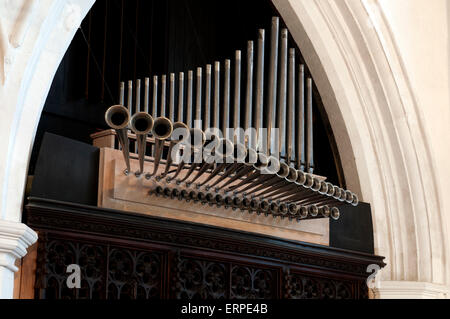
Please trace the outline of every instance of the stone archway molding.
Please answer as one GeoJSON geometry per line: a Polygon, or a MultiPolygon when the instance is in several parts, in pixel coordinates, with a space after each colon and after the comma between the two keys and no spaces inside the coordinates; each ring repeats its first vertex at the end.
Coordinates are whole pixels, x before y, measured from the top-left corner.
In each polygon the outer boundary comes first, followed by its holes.
{"type": "Polygon", "coordinates": [[[42,109],[55,73],[80,23],[93,4],[95,0],[21,0],[9,1],[1,0],[0,5],[0,95],[1,99],[0,134],[0,219],[0,298],[12,298],[14,280],[15,260],[26,255],[26,248],[37,240],[37,234],[21,222],[21,212],[27,169],[35,134],[42,109]]]}
{"type": "Polygon", "coordinates": [[[449,222],[445,215],[446,202],[433,151],[430,147],[431,138],[410,80],[381,1],[371,0],[272,0],[302,51],[320,92],[336,138],[348,187],[357,191],[363,200],[371,203],[372,209],[376,253],[386,257],[387,267],[377,276],[378,282],[372,292],[375,298],[410,297],[416,298],[431,297],[450,297],[449,264],[449,222]]]}

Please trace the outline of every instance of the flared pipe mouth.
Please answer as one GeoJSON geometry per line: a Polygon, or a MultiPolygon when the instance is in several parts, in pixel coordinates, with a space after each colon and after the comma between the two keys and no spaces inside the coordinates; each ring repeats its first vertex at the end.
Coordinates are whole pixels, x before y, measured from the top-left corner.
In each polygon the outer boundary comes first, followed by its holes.
{"type": "Polygon", "coordinates": [[[352,197],[353,193],[351,191],[347,190],[345,190],[345,200],[346,202],[351,204],[353,199],[353,195],[352,197]]]}
{"type": "Polygon", "coordinates": [[[258,152],[257,155],[257,159],[255,163],[254,162],[253,167],[259,170],[260,170],[268,166],[269,159],[268,158],[264,153],[258,152]]]}
{"type": "Polygon", "coordinates": [[[294,182],[296,181],[298,176],[297,171],[295,168],[291,167],[289,167],[289,172],[287,176],[286,175],[286,180],[289,182],[294,182]]]}
{"type": "Polygon", "coordinates": [[[320,183],[320,187],[318,191],[320,194],[325,195],[328,193],[329,187],[328,183],[323,181],[320,183]]]}
{"type": "Polygon", "coordinates": [[[252,199],[250,202],[250,209],[255,210],[257,210],[259,208],[259,204],[257,200],[256,199],[252,199]]]}
{"type": "Polygon", "coordinates": [[[191,128],[189,131],[190,144],[192,148],[197,149],[199,149],[205,144],[206,140],[206,136],[204,132],[200,129],[196,128],[191,128]]]}
{"type": "Polygon", "coordinates": [[[175,188],[176,189],[173,189],[171,194],[172,198],[178,197],[180,195],[180,191],[179,190],[175,188]]]}
{"type": "Polygon", "coordinates": [[[279,177],[284,178],[288,176],[289,174],[290,169],[288,165],[285,163],[280,162],[280,167],[277,173],[275,174],[279,177]]]}
{"type": "Polygon", "coordinates": [[[333,184],[332,184],[329,182],[327,182],[328,188],[328,190],[326,194],[329,196],[333,196],[334,194],[334,188],[333,184]]]}
{"type": "Polygon", "coordinates": [[[179,142],[187,140],[189,137],[189,129],[187,125],[185,123],[181,122],[175,122],[173,125],[173,130],[171,136],[171,140],[175,142],[179,142]]]}
{"type": "Polygon", "coordinates": [[[336,186],[333,186],[334,191],[333,196],[334,199],[339,199],[341,195],[341,190],[338,186],[334,185],[336,186]]]}
{"type": "Polygon", "coordinates": [[[233,206],[237,208],[240,208],[242,203],[242,200],[240,198],[236,196],[235,198],[234,196],[232,203],[233,201],[233,206]]]}
{"type": "Polygon", "coordinates": [[[284,216],[285,215],[288,213],[288,205],[285,203],[280,203],[279,206],[279,213],[284,216]]]}
{"type": "Polygon", "coordinates": [[[357,206],[359,202],[358,196],[354,193],[352,195],[352,201],[351,203],[353,206],[357,206]]]}
{"type": "Polygon", "coordinates": [[[205,201],[206,199],[206,195],[202,192],[198,192],[196,198],[197,196],[197,200],[201,201],[205,201]]]}
{"type": "Polygon", "coordinates": [[[152,116],[145,112],[138,112],[133,115],[130,120],[130,127],[133,132],[137,135],[146,135],[152,130],[154,123],[152,116]]]}
{"type": "Polygon", "coordinates": [[[224,204],[228,206],[229,206],[233,205],[233,201],[232,197],[228,196],[227,195],[224,199],[224,204]]]}
{"type": "Polygon", "coordinates": [[[210,203],[215,203],[215,198],[214,194],[210,193],[207,193],[206,196],[206,201],[208,201],[210,203]]]}
{"type": "Polygon", "coordinates": [[[220,139],[219,139],[217,147],[215,150],[216,153],[221,157],[228,157],[233,155],[234,148],[234,144],[228,139],[222,138],[220,139]]]}
{"type": "Polygon", "coordinates": [[[172,190],[169,188],[164,188],[164,196],[166,197],[170,197],[172,193],[172,190]]]}
{"type": "Polygon", "coordinates": [[[275,202],[271,202],[269,208],[271,213],[273,213],[277,214],[279,211],[279,205],[275,202]]]}
{"type": "Polygon", "coordinates": [[[305,184],[302,186],[305,186],[307,188],[311,188],[313,186],[314,182],[314,178],[311,174],[307,173],[305,173],[305,179],[306,177],[305,184]]]}
{"type": "Polygon", "coordinates": [[[308,210],[307,207],[303,206],[301,206],[298,210],[298,216],[302,219],[303,219],[307,218],[308,214],[308,210]]]}
{"type": "Polygon", "coordinates": [[[323,217],[327,217],[326,218],[330,216],[331,212],[331,211],[330,207],[327,206],[323,206],[319,208],[320,213],[323,217]]]}
{"type": "Polygon", "coordinates": [[[164,140],[170,137],[173,131],[173,125],[171,121],[168,118],[164,117],[159,117],[154,120],[153,128],[152,129],[152,133],[154,137],[160,140],[164,140]]]}
{"type": "Polygon", "coordinates": [[[261,169],[261,172],[264,174],[276,174],[280,169],[281,162],[274,156],[270,155],[272,156],[267,157],[267,165],[261,169]]]}
{"type": "Polygon", "coordinates": [[[296,214],[298,210],[298,208],[296,204],[292,203],[288,205],[288,210],[289,214],[293,216],[296,215],[296,214]]]}
{"type": "Polygon", "coordinates": [[[265,212],[269,210],[270,206],[268,201],[266,200],[261,200],[259,204],[259,207],[261,211],[265,212]]]}
{"type": "Polygon", "coordinates": [[[215,203],[218,205],[222,205],[223,201],[223,197],[219,194],[216,194],[214,198],[215,203]]]}
{"type": "Polygon", "coordinates": [[[105,120],[108,126],[112,128],[117,130],[125,128],[128,126],[130,119],[130,115],[128,111],[128,109],[121,105],[114,105],[110,107],[109,107],[107,111],[105,113],[105,120]]]}
{"type": "Polygon", "coordinates": [[[258,161],[258,154],[254,149],[250,148],[248,148],[247,151],[247,153],[244,164],[248,166],[252,166],[254,164],[258,161]]]}
{"type": "Polygon", "coordinates": [[[338,199],[339,201],[344,202],[346,201],[346,191],[344,189],[340,188],[340,197],[338,199]]]}
{"type": "Polygon", "coordinates": [[[240,205],[242,207],[240,208],[246,209],[250,208],[250,204],[251,200],[248,198],[243,198],[240,205]]]}
{"type": "Polygon", "coordinates": [[[306,181],[306,176],[304,172],[300,170],[297,170],[297,178],[295,182],[296,184],[300,185],[304,185],[306,181]]]}
{"type": "Polygon", "coordinates": [[[189,199],[193,200],[197,200],[197,193],[194,191],[190,191],[188,197],[189,195],[189,199]]]}
{"type": "Polygon", "coordinates": [[[318,192],[320,190],[321,186],[321,181],[317,178],[313,178],[313,185],[311,187],[312,190],[318,192]]]}
{"type": "Polygon", "coordinates": [[[164,189],[160,186],[157,186],[155,189],[155,193],[158,195],[162,195],[164,193],[164,189]]]}
{"type": "Polygon", "coordinates": [[[340,216],[340,212],[338,208],[336,207],[332,207],[331,209],[331,213],[330,215],[333,220],[338,220],[340,216]]]}
{"type": "Polygon", "coordinates": [[[308,207],[308,211],[310,216],[315,217],[318,215],[319,211],[317,206],[316,205],[312,205],[308,207]]]}
{"type": "Polygon", "coordinates": [[[181,197],[187,200],[190,199],[189,194],[189,192],[187,190],[183,189],[182,191],[181,189],[180,195],[181,197]]]}
{"type": "Polygon", "coordinates": [[[237,143],[233,145],[233,151],[232,156],[231,156],[234,162],[245,162],[247,158],[248,150],[244,145],[240,143],[237,143]]]}

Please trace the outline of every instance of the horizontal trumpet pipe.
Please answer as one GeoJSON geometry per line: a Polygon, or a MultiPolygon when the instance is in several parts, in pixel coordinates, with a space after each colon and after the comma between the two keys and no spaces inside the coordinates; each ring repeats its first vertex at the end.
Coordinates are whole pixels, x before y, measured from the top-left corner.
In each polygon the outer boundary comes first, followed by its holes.
{"type": "Polygon", "coordinates": [[[125,174],[129,174],[130,170],[129,145],[128,134],[128,126],[130,118],[130,114],[127,108],[122,105],[113,105],[106,111],[105,116],[105,121],[111,128],[115,130],[118,139],[121,146],[124,159],[126,165],[126,169],[125,174]]]}
{"type": "Polygon", "coordinates": [[[138,112],[131,117],[130,124],[131,129],[136,135],[139,164],[139,170],[140,171],[136,172],[137,177],[143,173],[144,160],[145,156],[147,136],[150,131],[152,130],[154,121],[152,117],[148,113],[142,112],[138,112]]]}

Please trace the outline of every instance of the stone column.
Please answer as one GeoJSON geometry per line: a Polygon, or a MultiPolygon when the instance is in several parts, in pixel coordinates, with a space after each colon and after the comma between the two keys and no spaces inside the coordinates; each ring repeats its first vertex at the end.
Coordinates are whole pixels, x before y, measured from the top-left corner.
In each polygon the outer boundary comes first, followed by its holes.
{"type": "Polygon", "coordinates": [[[37,235],[33,230],[23,223],[3,220],[0,220],[0,299],[10,299],[13,297],[14,279],[14,274],[18,269],[15,265],[16,259],[21,258],[26,255],[28,247],[37,241],[37,235]]]}

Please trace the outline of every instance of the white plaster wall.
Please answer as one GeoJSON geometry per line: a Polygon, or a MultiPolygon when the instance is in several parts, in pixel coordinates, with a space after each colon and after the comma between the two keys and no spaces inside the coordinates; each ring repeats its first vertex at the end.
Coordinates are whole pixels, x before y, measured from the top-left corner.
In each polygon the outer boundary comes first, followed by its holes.
{"type": "MultiPolygon", "coordinates": [[[[450,188],[450,88],[449,74],[450,69],[449,32],[449,26],[450,2],[446,0],[398,0],[394,1],[380,0],[380,5],[390,26],[409,80],[418,105],[420,119],[427,137],[427,145],[430,150],[436,172],[437,191],[439,195],[438,206],[443,215],[447,234],[450,234],[450,197],[448,192],[450,188]]],[[[446,279],[438,274],[432,274],[433,280],[440,282],[446,279]]],[[[450,244],[448,241],[444,243],[448,248],[450,244]]],[[[432,256],[433,260],[442,256],[432,256]]],[[[433,228],[431,232],[440,231],[433,228]]],[[[450,272],[448,263],[446,271],[450,272]]]]}

